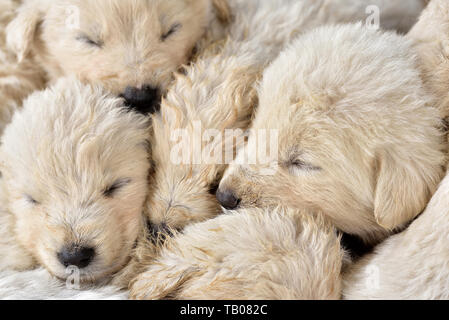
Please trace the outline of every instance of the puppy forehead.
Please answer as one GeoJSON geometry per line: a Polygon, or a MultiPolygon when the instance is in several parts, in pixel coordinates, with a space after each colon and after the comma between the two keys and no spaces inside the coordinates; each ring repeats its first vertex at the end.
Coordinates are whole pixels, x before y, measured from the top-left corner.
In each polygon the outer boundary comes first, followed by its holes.
{"type": "Polygon", "coordinates": [[[200,0],[193,1],[185,0],[105,0],[99,1],[83,0],[64,0],[54,7],[60,9],[54,12],[59,14],[61,9],[68,14],[79,14],[80,22],[86,22],[102,24],[106,23],[112,26],[134,25],[137,26],[143,22],[154,25],[162,22],[166,19],[176,18],[189,17],[193,14],[197,14],[206,8],[206,0],[200,0]]]}
{"type": "Polygon", "coordinates": [[[53,172],[52,165],[66,171],[71,166],[79,170],[103,170],[107,167],[116,170],[122,166],[128,166],[133,157],[138,161],[147,158],[146,143],[148,131],[145,118],[124,110],[120,99],[104,95],[102,90],[88,86],[85,87],[76,82],[61,82],[54,88],[34,94],[25,102],[23,110],[18,112],[3,138],[3,150],[11,162],[8,166],[18,170],[35,168],[44,171],[53,172]],[[22,165],[26,168],[16,169],[22,165]]]}

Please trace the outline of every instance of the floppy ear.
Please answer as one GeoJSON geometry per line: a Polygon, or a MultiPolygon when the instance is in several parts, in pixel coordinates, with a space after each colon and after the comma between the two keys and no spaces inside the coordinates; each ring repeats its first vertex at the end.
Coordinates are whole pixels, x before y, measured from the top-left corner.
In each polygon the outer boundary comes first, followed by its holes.
{"type": "Polygon", "coordinates": [[[7,36],[7,45],[17,56],[20,63],[29,53],[38,27],[38,26],[42,20],[43,14],[41,10],[37,5],[37,1],[33,1],[25,5],[18,9],[17,15],[13,21],[11,21],[6,30],[7,36]]]}
{"type": "Polygon", "coordinates": [[[392,230],[401,226],[410,221],[422,212],[436,188],[443,173],[443,169],[435,166],[432,168],[426,167],[422,167],[411,160],[407,161],[386,151],[377,154],[377,183],[375,188],[374,205],[374,213],[377,223],[388,230],[392,230]]]}
{"type": "Polygon", "coordinates": [[[231,19],[231,10],[229,6],[228,0],[212,0],[212,3],[215,9],[218,19],[223,23],[229,23],[231,19]]]}

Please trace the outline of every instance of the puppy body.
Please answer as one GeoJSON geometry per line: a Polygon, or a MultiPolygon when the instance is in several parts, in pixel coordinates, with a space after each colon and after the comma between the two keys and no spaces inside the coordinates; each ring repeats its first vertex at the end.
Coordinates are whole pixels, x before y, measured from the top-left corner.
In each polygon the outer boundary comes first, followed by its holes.
{"type": "Polygon", "coordinates": [[[435,98],[434,103],[439,109],[442,117],[449,118],[449,18],[449,2],[444,0],[434,0],[429,3],[427,8],[420,17],[419,21],[408,34],[409,38],[413,39],[414,43],[414,48],[418,51],[420,66],[424,82],[427,88],[435,98]]]}
{"type": "Polygon", "coordinates": [[[33,94],[24,102],[24,108],[15,114],[11,123],[5,131],[0,152],[4,203],[1,219],[9,224],[2,226],[2,232],[14,235],[1,240],[0,261],[7,261],[7,267],[23,269],[27,265],[30,258],[12,260],[8,258],[19,246],[25,249],[27,254],[59,278],[67,278],[65,266],[69,254],[78,248],[89,249],[88,264],[79,265],[81,281],[91,281],[106,277],[122,267],[128,260],[139,231],[142,227],[141,212],[147,192],[147,178],[149,166],[147,145],[149,126],[146,118],[127,111],[122,100],[107,95],[102,89],[83,85],[72,79],[62,79],[54,87],[33,94]]]}
{"type": "Polygon", "coordinates": [[[168,241],[159,256],[145,272],[135,279],[131,285],[131,298],[138,299],[275,299],[339,299],[341,290],[341,281],[340,274],[344,253],[340,248],[340,243],[334,228],[321,217],[290,209],[277,208],[272,210],[251,209],[225,214],[211,220],[186,227],[183,233],[168,241]]]}
{"type": "Polygon", "coordinates": [[[14,53],[7,48],[6,41],[6,27],[13,18],[15,10],[19,7],[19,1],[5,0],[0,2],[0,135],[2,134],[5,127],[11,120],[14,113],[21,105],[24,98],[34,91],[42,88],[44,84],[44,79],[42,75],[42,70],[35,65],[29,58],[19,63],[16,60],[14,53]]]}
{"type": "Polygon", "coordinates": [[[449,259],[449,251],[447,247],[447,238],[449,207],[449,174],[441,184],[423,214],[419,217],[403,232],[393,236],[377,247],[374,253],[364,258],[351,267],[344,276],[344,289],[343,294],[346,299],[396,299],[400,300],[407,299],[449,299],[449,274],[446,263],[449,259]]]}
{"type": "Polygon", "coordinates": [[[348,233],[358,235],[368,242],[375,242],[384,238],[391,230],[401,227],[422,211],[442,178],[445,161],[443,140],[437,110],[429,106],[431,99],[425,91],[416,66],[416,59],[409,41],[395,34],[368,30],[358,25],[319,28],[297,39],[265,72],[259,94],[260,101],[247,145],[238,155],[225,174],[217,193],[231,194],[241,206],[269,206],[281,203],[294,207],[319,210],[329,217],[338,228],[348,233]],[[257,131],[269,129],[278,131],[278,147],[262,161],[247,162],[248,155],[258,154],[258,140],[257,131]]]}

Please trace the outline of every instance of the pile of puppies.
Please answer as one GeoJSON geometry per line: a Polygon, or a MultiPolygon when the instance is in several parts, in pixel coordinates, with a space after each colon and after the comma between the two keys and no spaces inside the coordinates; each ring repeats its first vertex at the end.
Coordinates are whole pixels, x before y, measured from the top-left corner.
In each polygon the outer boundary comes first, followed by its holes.
{"type": "Polygon", "coordinates": [[[76,266],[81,283],[107,282],[129,291],[133,299],[322,299],[449,298],[449,275],[445,269],[446,199],[449,183],[445,178],[447,147],[445,120],[449,113],[449,1],[354,0],[57,0],[0,0],[0,129],[2,133],[0,151],[0,270],[26,271],[43,265],[56,278],[67,279],[67,267],[76,266]],[[364,24],[367,6],[380,8],[380,31],[364,24]],[[371,252],[360,258],[353,254],[345,236],[356,238],[371,252]]]}

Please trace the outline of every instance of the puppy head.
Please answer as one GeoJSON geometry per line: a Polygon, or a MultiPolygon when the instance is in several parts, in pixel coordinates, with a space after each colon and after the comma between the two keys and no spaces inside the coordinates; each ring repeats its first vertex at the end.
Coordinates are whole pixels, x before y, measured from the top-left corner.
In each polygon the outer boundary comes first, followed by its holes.
{"type": "Polygon", "coordinates": [[[407,36],[414,40],[414,45],[419,55],[419,62],[425,84],[436,97],[436,104],[441,113],[442,117],[449,117],[449,16],[449,3],[444,0],[432,0],[421,16],[419,21],[409,33],[407,36]]]}
{"type": "Polygon", "coordinates": [[[379,238],[387,232],[407,222],[422,211],[443,174],[444,156],[438,116],[436,110],[428,106],[429,100],[422,88],[418,73],[414,68],[414,56],[403,57],[402,52],[410,52],[407,42],[392,34],[372,33],[355,26],[320,29],[301,38],[270,67],[266,70],[260,93],[260,104],[247,145],[227,171],[216,195],[223,206],[229,209],[237,207],[283,204],[317,210],[327,214],[340,229],[348,233],[359,235],[368,240],[379,238]],[[275,149],[262,134],[268,130],[275,130],[275,149]],[[251,155],[257,155],[256,161],[251,161],[251,155]]]}
{"type": "Polygon", "coordinates": [[[187,61],[194,46],[204,33],[215,13],[222,19],[226,19],[227,6],[225,0],[176,0],[172,1],[158,0],[104,0],[100,1],[80,0],[36,1],[30,0],[22,6],[17,17],[8,27],[8,44],[22,59],[31,51],[48,72],[51,80],[66,75],[75,75],[82,80],[91,83],[99,83],[115,94],[124,96],[131,105],[143,111],[151,111],[156,108],[161,95],[165,92],[172,78],[172,73],[187,61]]]}
{"type": "Polygon", "coordinates": [[[66,267],[72,265],[79,267],[81,281],[92,281],[115,272],[125,264],[139,232],[143,203],[147,193],[147,180],[149,165],[147,150],[148,128],[147,119],[126,110],[121,99],[110,97],[98,88],[83,86],[76,81],[62,79],[53,88],[33,94],[25,103],[23,110],[17,112],[4,135],[1,151],[2,171],[5,181],[9,208],[16,220],[15,230],[18,241],[43,265],[54,275],[61,278],[67,277],[66,267]]]}

